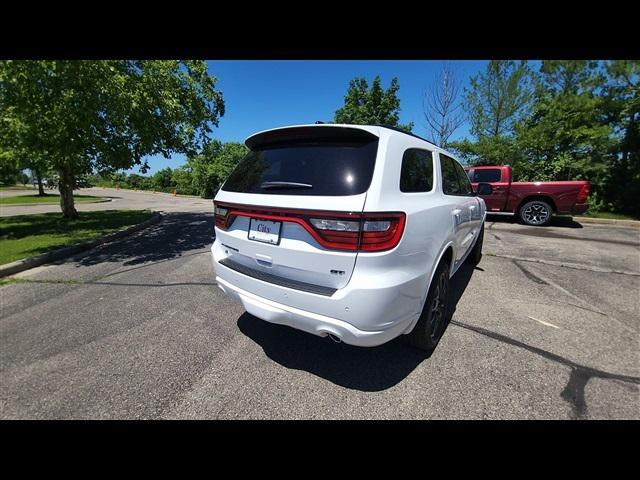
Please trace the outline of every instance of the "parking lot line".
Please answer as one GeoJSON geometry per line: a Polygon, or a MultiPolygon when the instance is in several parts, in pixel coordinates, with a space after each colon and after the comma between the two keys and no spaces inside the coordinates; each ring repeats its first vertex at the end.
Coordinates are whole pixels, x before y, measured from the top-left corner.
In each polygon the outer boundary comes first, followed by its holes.
{"type": "Polygon", "coordinates": [[[527,316],[527,318],[534,320],[546,326],[552,327],[558,329],[560,329],[561,328],[557,326],[548,322],[543,321],[530,316],[527,316]]]}

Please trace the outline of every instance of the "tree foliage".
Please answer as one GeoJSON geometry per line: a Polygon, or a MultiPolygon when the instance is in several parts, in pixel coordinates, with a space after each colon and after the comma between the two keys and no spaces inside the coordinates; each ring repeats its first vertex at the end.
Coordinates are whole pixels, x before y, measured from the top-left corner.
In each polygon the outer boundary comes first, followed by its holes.
{"type": "Polygon", "coordinates": [[[518,62],[503,60],[489,61],[485,72],[481,73],[470,79],[470,88],[466,90],[465,103],[469,115],[472,133],[477,137],[485,136],[498,138],[510,135],[514,125],[526,112],[533,94],[533,88],[529,80],[529,70],[525,61],[518,62]]]}
{"type": "Polygon", "coordinates": [[[414,123],[399,125],[400,100],[397,94],[400,87],[397,78],[393,78],[388,89],[382,88],[380,76],[376,76],[370,88],[366,78],[358,77],[351,80],[347,92],[344,98],[344,105],[336,110],[334,118],[335,123],[372,125],[379,124],[393,125],[411,132],[414,123]]]}
{"type": "Polygon", "coordinates": [[[153,61],[149,60],[65,61],[0,61],[0,148],[3,163],[8,158],[39,157],[60,176],[61,207],[66,218],[77,216],[73,203],[72,190],[75,176],[96,170],[109,171],[140,165],[145,169],[144,156],[160,154],[166,157],[175,152],[194,154],[201,145],[206,143],[212,126],[217,126],[219,117],[224,114],[224,104],[221,93],[215,88],[216,78],[208,74],[206,63],[201,61],[153,61]]]}
{"type": "MultiPolygon", "coordinates": [[[[538,72],[529,71],[528,78],[521,77],[519,81],[525,91],[532,87],[531,95],[514,94],[516,98],[527,99],[519,108],[522,113],[500,128],[500,135],[490,135],[492,129],[486,127],[496,123],[485,120],[491,116],[478,113],[472,122],[474,138],[452,143],[454,147],[467,162],[473,164],[511,164],[514,169],[514,179],[519,181],[588,179],[592,184],[591,207],[600,210],[618,211],[640,216],[640,81],[640,62],[619,60],[606,62],[553,60],[542,62],[538,72]]],[[[468,97],[473,100],[473,111],[478,111],[479,105],[496,104],[490,90],[486,87],[488,72],[482,82],[472,82],[468,97]]],[[[516,92],[520,89],[517,85],[509,88],[516,92]]]]}
{"type": "Polygon", "coordinates": [[[247,147],[243,144],[235,142],[223,143],[217,141],[213,141],[207,145],[201,154],[193,157],[188,158],[187,163],[192,173],[194,190],[203,198],[212,198],[231,172],[248,151],[247,147]]]}
{"type": "Polygon", "coordinates": [[[150,176],[141,175],[136,173],[127,174],[122,172],[104,172],[90,177],[90,183],[99,186],[159,191],[171,193],[175,190],[178,194],[189,195],[197,195],[203,198],[212,198],[231,172],[248,151],[247,147],[240,143],[234,142],[223,143],[215,140],[206,144],[201,153],[187,158],[186,164],[174,169],[167,167],[156,172],[150,176]]]}
{"type": "Polygon", "coordinates": [[[603,122],[601,114],[603,99],[594,90],[596,85],[602,84],[602,79],[595,62],[579,61],[543,61],[541,67],[533,107],[530,115],[516,125],[517,146],[522,152],[524,159],[519,166],[520,177],[528,180],[577,179],[594,178],[605,173],[606,163],[605,158],[610,152],[612,146],[611,127],[603,122]]]}

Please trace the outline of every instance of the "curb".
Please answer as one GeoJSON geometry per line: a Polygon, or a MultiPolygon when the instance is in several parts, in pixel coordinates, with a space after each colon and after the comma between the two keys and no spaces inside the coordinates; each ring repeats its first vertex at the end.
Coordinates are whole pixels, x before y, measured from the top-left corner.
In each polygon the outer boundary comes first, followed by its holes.
{"type": "Polygon", "coordinates": [[[0,278],[8,276],[58,260],[69,257],[78,253],[108,242],[122,238],[161,221],[164,216],[158,212],[154,212],[151,218],[139,224],[127,228],[123,230],[111,233],[91,240],[67,247],[48,252],[38,256],[23,259],[0,266],[0,278]]]}
{"type": "Polygon", "coordinates": [[[572,219],[576,222],[580,223],[603,224],[610,224],[629,226],[640,228],[640,221],[633,220],[611,219],[598,218],[588,217],[572,216],[572,219]]]}

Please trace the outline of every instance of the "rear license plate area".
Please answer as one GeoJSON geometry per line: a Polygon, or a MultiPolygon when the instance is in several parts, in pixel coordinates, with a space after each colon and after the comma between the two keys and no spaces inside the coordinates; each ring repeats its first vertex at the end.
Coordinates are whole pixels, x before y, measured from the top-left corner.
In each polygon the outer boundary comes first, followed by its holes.
{"type": "Polygon", "coordinates": [[[266,220],[255,218],[251,218],[248,233],[248,239],[251,240],[274,245],[279,245],[282,222],[266,220]]]}

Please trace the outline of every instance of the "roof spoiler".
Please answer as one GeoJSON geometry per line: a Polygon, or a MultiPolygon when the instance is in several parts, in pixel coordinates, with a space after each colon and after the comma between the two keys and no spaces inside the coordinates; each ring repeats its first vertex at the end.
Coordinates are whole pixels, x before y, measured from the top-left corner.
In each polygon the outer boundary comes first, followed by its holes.
{"type": "Polygon", "coordinates": [[[247,138],[245,144],[249,149],[253,150],[259,148],[269,147],[284,143],[320,140],[329,141],[365,143],[378,139],[378,136],[366,130],[357,127],[341,126],[326,124],[320,124],[309,126],[300,126],[280,128],[257,133],[247,138]]]}

